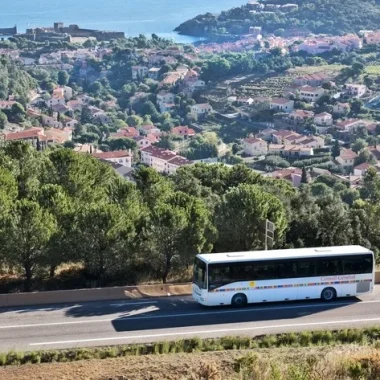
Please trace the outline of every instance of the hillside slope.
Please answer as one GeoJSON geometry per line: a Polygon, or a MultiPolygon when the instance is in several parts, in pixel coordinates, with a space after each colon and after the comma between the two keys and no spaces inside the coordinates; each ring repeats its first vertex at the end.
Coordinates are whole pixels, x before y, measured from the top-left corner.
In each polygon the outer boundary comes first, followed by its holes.
{"type": "MultiPolygon", "coordinates": [[[[314,33],[342,34],[352,32],[357,32],[363,29],[379,29],[380,11],[380,2],[373,0],[293,0],[291,2],[298,5],[298,9],[289,11],[282,11],[278,9],[271,9],[269,14],[256,9],[255,14],[251,6],[245,5],[239,8],[234,8],[217,15],[209,13],[198,16],[181,24],[176,30],[183,34],[199,36],[207,36],[227,33],[232,35],[247,34],[250,26],[261,26],[265,32],[273,32],[279,29],[298,27],[305,27],[314,33]]],[[[271,0],[270,3],[282,5],[291,1],[285,0],[271,0]]]]}

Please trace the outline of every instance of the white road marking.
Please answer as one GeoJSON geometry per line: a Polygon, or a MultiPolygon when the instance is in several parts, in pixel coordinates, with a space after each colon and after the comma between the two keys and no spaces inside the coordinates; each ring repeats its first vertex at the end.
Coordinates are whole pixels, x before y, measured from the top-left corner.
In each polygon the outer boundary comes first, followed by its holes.
{"type": "MultiPolygon", "coordinates": [[[[152,315],[140,316],[126,316],[118,318],[116,315],[111,318],[97,319],[89,319],[77,321],[56,322],[32,324],[0,326],[0,330],[5,329],[28,328],[33,327],[42,327],[57,326],[81,324],[100,323],[115,321],[144,320],[152,319],[173,318],[199,316],[227,314],[242,313],[252,313],[260,311],[269,311],[312,308],[325,308],[332,309],[338,306],[359,305],[369,303],[380,303],[380,300],[369,300],[371,301],[351,302],[321,303],[316,304],[294,305],[286,306],[282,305],[271,307],[256,308],[254,307],[246,309],[223,310],[206,312],[207,311],[198,312],[175,314],[152,315]]],[[[148,312],[157,311],[158,309],[143,311],[142,312],[148,312]]]]}
{"type": "MultiPolygon", "coordinates": [[[[109,304],[109,306],[117,307],[133,305],[153,304],[157,304],[159,302],[157,301],[153,301],[135,302],[131,303],[127,301],[124,302],[109,304]]],[[[99,306],[102,307],[104,306],[99,306]]]]}
{"type": "Polygon", "coordinates": [[[289,324],[265,326],[260,326],[241,328],[235,328],[221,329],[198,331],[191,331],[179,332],[156,334],[118,337],[98,338],[85,339],[48,342],[34,343],[29,343],[30,346],[37,346],[79,343],[85,343],[105,341],[116,340],[128,340],[150,338],[158,338],[174,336],[192,335],[203,334],[224,333],[260,330],[276,329],[280,328],[297,327],[316,326],[338,324],[351,323],[374,322],[380,321],[380,318],[372,318],[368,319],[345,320],[331,321],[325,321],[294,324],[289,324]]]}
{"type": "Polygon", "coordinates": [[[0,308],[0,310],[4,313],[2,314],[9,313],[37,312],[44,311],[63,310],[70,309],[78,307],[82,307],[84,306],[90,309],[95,308],[102,308],[112,306],[116,307],[121,306],[135,305],[150,304],[155,304],[159,301],[150,301],[133,302],[125,301],[121,301],[118,303],[103,303],[99,304],[100,301],[92,301],[84,304],[80,303],[63,304],[60,306],[53,306],[49,307],[49,306],[40,307],[32,305],[27,309],[18,309],[17,307],[13,307],[7,308],[9,307],[0,308]]]}
{"type": "MultiPolygon", "coordinates": [[[[34,308],[26,309],[12,309],[9,311],[18,313],[29,312],[34,312],[47,311],[60,310],[64,308],[65,307],[52,307],[36,308],[32,307],[34,308]]],[[[76,304],[75,306],[77,306],[76,304]]]]}

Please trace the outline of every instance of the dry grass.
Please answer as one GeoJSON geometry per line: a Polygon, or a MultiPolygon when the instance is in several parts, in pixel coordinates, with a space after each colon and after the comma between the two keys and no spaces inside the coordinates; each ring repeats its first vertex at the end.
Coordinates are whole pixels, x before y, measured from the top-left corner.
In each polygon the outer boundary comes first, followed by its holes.
{"type": "Polygon", "coordinates": [[[377,65],[372,65],[366,66],[365,70],[365,74],[372,75],[380,75],[380,65],[376,64],[377,65]]]}
{"type": "Polygon", "coordinates": [[[341,69],[342,69],[348,66],[345,65],[337,64],[332,64],[334,65],[311,66],[305,66],[294,68],[288,70],[288,74],[293,77],[293,76],[297,76],[306,74],[325,73],[329,73],[333,75],[338,75],[341,69]]]}
{"type": "Polygon", "coordinates": [[[224,379],[233,380],[248,380],[252,379],[263,380],[292,380],[296,379],[311,380],[319,380],[354,379],[359,370],[366,375],[365,379],[379,379],[377,371],[380,367],[380,354],[376,349],[355,345],[332,347],[294,348],[287,348],[252,350],[240,350],[204,353],[155,355],[98,360],[86,360],[68,363],[40,364],[0,368],[0,379],[15,380],[28,380],[32,379],[45,380],[58,379],[67,380],[71,379],[82,380],[128,380],[166,380],[220,380],[224,379]]]}

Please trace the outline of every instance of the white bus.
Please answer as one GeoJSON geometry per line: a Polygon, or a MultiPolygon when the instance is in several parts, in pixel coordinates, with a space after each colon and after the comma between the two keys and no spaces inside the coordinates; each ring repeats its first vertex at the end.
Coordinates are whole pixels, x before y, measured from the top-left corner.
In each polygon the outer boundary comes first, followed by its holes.
{"type": "Polygon", "coordinates": [[[195,300],[204,306],[231,305],[238,307],[251,303],[315,299],[330,301],[338,297],[350,297],[373,291],[374,282],[375,262],[373,252],[360,246],[339,246],[341,247],[310,248],[264,251],[198,254],[195,259],[192,294],[195,300]]]}

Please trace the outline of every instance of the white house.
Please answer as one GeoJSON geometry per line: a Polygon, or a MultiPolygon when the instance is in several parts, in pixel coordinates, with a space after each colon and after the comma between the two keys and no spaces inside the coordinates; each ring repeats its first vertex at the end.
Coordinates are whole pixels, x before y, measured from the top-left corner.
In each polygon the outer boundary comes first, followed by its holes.
{"type": "Polygon", "coordinates": [[[173,103],[159,103],[159,109],[161,113],[168,112],[170,112],[174,107],[175,109],[175,104],[173,103]]]}
{"type": "Polygon", "coordinates": [[[270,109],[276,110],[277,111],[289,113],[293,111],[294,107],[294,102],[295,101],[284,98],[272,98],[270,102],[270,109]]]}
{"type": "Polygon", "coordinates": [[[301,123],[314,118],[314,113],[313,111],[301,110],[295,110],[289,114],[289,119],[293,121],[295,123],[301,123]]]}
{"type": "Polygon", "coordinates": [[[110,118],[104,111],[98,111],[100,112],[96,112],[92,115],[94,120],[100,122],[102,124],[104,124],[110,122],[111,119],[110,118]]]}
{"type": "Polygon", "coordinates": [[[120,164],[126,167],[132,167],[132,155],[130,150],[121,150],[117,151],[107,152],[95,153],[94,152],[93,157],[120,164]]]}
{"type": "Polygon", "coordinates": [[[177,155],[175,152],[154,146],[150,146],[145,148],[141,149],[141,161],[142,163],[155,169],[161,173],[174,174],[177,169],[182,166],[192,164],[192,162],[183,157],[177,155]]]}
{"type": "Polygon", "coordinates": [[[67,102],[67,107],[68,107],[73,111],[81,111],[84,105],[82,101],[78,99],[79,100],[71,100],[67,102]]]}
{"type": "Polygon", "coordinates": [[[46,103],[47,107],[51,107],[55,105],[62,104],[63,106],[66,102],[64,95],[60,95],[56,94],[58,95],[54,95],[45,101],[45,105],[46,103]]]}
{"type": "Polygon", "coordinates": [[[213,110],[212,106],[211,105],[207,103],[202,103],[204,104],[198,104],[191,106],[191,115],[195,117],[201,116],[202,115],[206,115],[212,112],[213,110]]]}
{"type": "Polygon", "coordinates": [[[187,81],[186,84],[189,90],[191,91],[195,91],[204,87],[205,87],[205,82],[203,80],[197,79],[195,79],[191,81],[187,81]]]}
{"type": "Polygon", "coordinates": [[[368,169],[372,166],[370,164],[365,162],[366,163],[363,163],[354,167],[354,175],[357,176],[363,176],[367,173],[368,169]]]}
{"type": "Polygon", "coordinates": [[[300,98],[309,102],[314,102],[324,95],[324,89],[321,87],[314,87],[306,85],[301,87],[300,87],[297,92],[300,98]]]}
{"type": "Polygon", "coordinates": [[[170,103],[168,104],[174,103],[175,99],[175,95],[174,94],[169,92],[164,92],[162,91],[157,94],[157,103],[170,103]]]}
{"type": "Polygon", "coordinates": [[[10,110],[14,104],[18,103],[17,102],[12,100],[13,101],[9,100],[3,100],[5,101],[0,100],[0,109],[2,110],[7,109],[5,110],[10,110]]]}
{"type": "Polygon", "coordinates": [[[147,137],[141,136],[136,136],[132,139],[136,142],[138,149],[142,149],[147,147],[150,146],[151,146],[151,142],[147,137]]]}
{"type": "Polygon", "coordinates": [[[63,94],[66,100],[68,100],[72,99],[73,95],[73,89],[71,87],[67,86],[62,86],[63,92],[63,94]]]}
{"type": "Polygon", "coordinates": [[[358,156],[357,154],[350,149],[348,149],[342,148],[338,157],[336,157],[336,161],[342,166],[345,168],[349,168],[354,166],[355,160],[358,156]]]}
{"type": "Polygon", "coordinates": [[[136,66],[133,66],[132,69],[132,79],[135,80],[145,78],[148,74],[149,69],[145,66],[141,66],[140,65],[136,66]]]}
{"type": "Polygon", "coordinates": [[[166,173],[171,174],[175,174],[176,170],[182,166],[189,165],[193,163],[193,162],[181,156],[178,156],[178,155],[167,161],[166,169],[166,173]]]}
{"type": "Polygon", "coordinates": [[[346,87],[346,94],[353,97],[358,98],[362,97],[367,91],[367,87],[365,85],[359,84],[346,84],[345,89],[346,87]]]}
{"type": "Polygon", "coordinates": [[[314,123],[318,126],[332,126],[333,122],[333,119],[331,114],[326,112],[321,112],[323,113],[316,114],[314,117],[314,123]]]}
{"type": "Polygon", "coordinates": [[[305,147],[301,145],[291,144],[269,144],[268,147],[268,154],[276,154],[281,155],[285,157],[310,157],[314,155],[314,151],[313,148],[309,147],[305,147]]]}
{"type": "Polygon", "coordinates": [[[350,104],[348,103],[340,103],[340,102],[334,105],[333,106],[333,113],[338,114],[340,115],[349,113],[350,111],[350,104]]]}
{"type": "Polygon", "coordinates": [[[74,128],[79,122],[75,119],[69,118],[67,117],[62,120],[63,125],[66,127],[70,128],[74,128]]]}
{"type": "Polygon", "coordinates": [[[367,44],[380,44],[380,32],[378,31],[371,31],[373,32],[368,32],[364,34],[365,40],[367,44]]]}
{"type": "Polygon", "coordinates": [[[268,151],[268,143],[260,138],[250,137],[243,140],[244,153],[250,156],[257,156],[266,155],[268,151]]]}
{"type": "Polygon", "coordinates": [[[363,125],[363,120],[359,119],[348,119],[338,122],[336,125],[337,128],[344,131],[352,131],[359,127],[359,126],[363,125]]]}
{"type": "Polygon", "coordinates": [[[48,116],[46,115],[42,115],[42,123],[43,125],[59,129],[63,128],[63,126],[62,122],[58,121],[55,117],[48,116]]]}
{"type": "Polygon", "coordinates": [[[148,73],[148,77],[152,79],[157,80],[159,77],[160,68],[156,67],[152,67],[154,68],[149,69],[148,73]]]}

